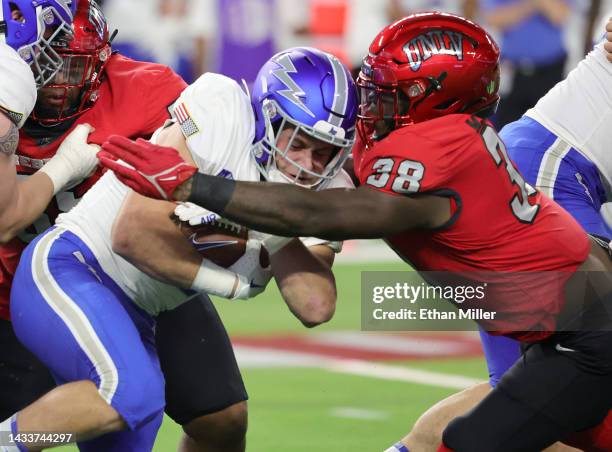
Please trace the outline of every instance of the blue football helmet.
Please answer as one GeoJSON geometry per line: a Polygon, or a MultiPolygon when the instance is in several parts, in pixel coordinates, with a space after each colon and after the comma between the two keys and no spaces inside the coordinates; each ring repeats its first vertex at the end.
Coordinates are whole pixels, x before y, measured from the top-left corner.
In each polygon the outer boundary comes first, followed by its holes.
{"type": "Polygon", "coordinates": [[[51,42],[55,45],[70,41],[73,35],[72,24],[78,0],[0,0],[1,4],[0,15],[0,40],[4,34],[5,42],[17,51],[23,60],[31,66],[38,87],[42,86],[51,81],[62,65],[62,59],[55,50],[51,48],[51,42]]]}
{"type": "Polygon", "coordinates": [[[251,100],[255,115],[255,137],[252,151],[260,171],[266,180],[278,180],[273,175],[280,175],[287,181],[298,184],[300,175],[307,174],[315,181],[307,187],[320,189],[339,172],[349,155],[354,142],[358,99],[356,87],[347,69],[337,58],[332,55],[316,49],[307,47],[295,47],[279,53],[266,62],[260,70],[254,84],[251,100]],[[300,132],[335,146],[339,149],[320,173],[308,169],[286,156],[293,140],[300,132]],[[297,168],[297,176],[289,178],[276,169],[275,157],[282,157],[297,168]],[[294,129],[289,142],[282,150],[277,145],[278,136],[288,128],[294,129]]]}

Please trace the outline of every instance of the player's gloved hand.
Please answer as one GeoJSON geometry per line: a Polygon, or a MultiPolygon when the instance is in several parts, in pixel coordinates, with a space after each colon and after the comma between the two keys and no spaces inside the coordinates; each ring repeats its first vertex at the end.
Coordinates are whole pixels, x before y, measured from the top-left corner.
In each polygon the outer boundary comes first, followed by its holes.
{"type": "Polygon", "coordinates": [[[96,155],[100,148],[97,144],[88,144],[87,140],[90,133],[95,129],[88,124],[80,124],[67,136],[60,146],[54,157],[49,160],[40,170],[49,176],[53,184],[55,194],[73,187],[92,174],[98,164],[98,160],[96,155]]]}
{"type": "Polygon", "coordinates": [[[190,226],[197,226],[205,224],[209,224],[221,218],[219,215],[197,205],[189,202],[179,202],[174,211],[174,215],[182,222],[188,222],[190,226]]]}
{"type": "Polygon", "coordinates": [[[142,139],[134,141],[118,135],[113,135],[103,144],[102,149],[98,156],[102,165],[112,170],[123,183],[139,193],[152,198],[169,200],[176,189],[197,172],[197,168],[186,163],[175,149],[154,144],[142,139]]]}
{"type": "Polygon", "coordinates": [[[262,246],[262,241],[251,238],[249,230],[249,239],[247,240],[245,253],[231,266],[227,269],[238,275],[239,281],[238,287],[235,292],[234,299],[246,299],[254,297],[264,291],[272,276],[271,266],[263,267],[261,263],[260,255],[262,246]]]}

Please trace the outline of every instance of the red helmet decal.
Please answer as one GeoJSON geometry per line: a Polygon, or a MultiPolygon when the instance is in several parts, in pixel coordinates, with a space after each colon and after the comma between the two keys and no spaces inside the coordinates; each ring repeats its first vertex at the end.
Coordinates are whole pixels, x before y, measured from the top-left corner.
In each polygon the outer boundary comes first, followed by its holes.
{"type": "Polygon", "coordinates": [[[464,36],[460,33],[452,31],[440,31],[436,30],[419,35],[411,40],[402,47],[406,55],[411,69],[416,72],[421,67],[422,63],[428,60],[435,55],[451,55],[456,57],[458,61],[463,61],[463,48],[464,36]]]}

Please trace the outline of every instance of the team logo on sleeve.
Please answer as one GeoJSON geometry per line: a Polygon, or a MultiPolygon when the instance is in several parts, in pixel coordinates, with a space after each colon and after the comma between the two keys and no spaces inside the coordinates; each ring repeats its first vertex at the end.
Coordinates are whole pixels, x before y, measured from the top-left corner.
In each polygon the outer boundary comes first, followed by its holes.
{"type": "Polygon", "coordinates": [[[174,108],[174,115],[178,122],[180,126],[185,137],[188,138],[198,133],[199,133],[199,129],[189,113],[185,104],[183,103],[178,103],[174,108]]]}

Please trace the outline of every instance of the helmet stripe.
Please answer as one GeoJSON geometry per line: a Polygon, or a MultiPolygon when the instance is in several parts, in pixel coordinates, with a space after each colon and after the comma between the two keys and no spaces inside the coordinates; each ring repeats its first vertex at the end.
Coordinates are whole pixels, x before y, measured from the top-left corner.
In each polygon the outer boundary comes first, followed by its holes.
{"type": "Polygon", "coordinates": [[[326,55],[332,66],[335,84],[334,89],[334,100],[328,120],[329,123],[337,127],[342,127],[342,123],[344,119],[341,115],[344,115],[347,107],[348,99],[348,83],[346,70],[342,64],[337,58],[330,55],[326,55]]]}

